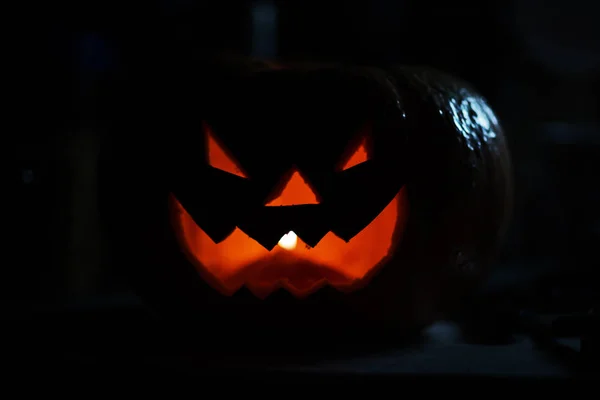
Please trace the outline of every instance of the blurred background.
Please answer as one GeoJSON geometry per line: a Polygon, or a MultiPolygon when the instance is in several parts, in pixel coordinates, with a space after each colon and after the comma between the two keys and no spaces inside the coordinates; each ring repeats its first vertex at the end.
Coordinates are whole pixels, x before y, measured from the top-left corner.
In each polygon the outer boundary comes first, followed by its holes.
{"type": "Polygon", "coordinates": [[[487,98],[506,131],[514,163],[516,206],[512,228],[487,289],[512,291],[525,305],[586,310],[591,306],[600,290],[595,271],[600,265],[596,254],[600,241],[600,128],[598,112],[600,83],[600,33],[595,2],[579,0],[452,1],[440,8],[439,3],[421,0],[319,1],[234,1],[151,0],[145,1],[87,1],[69,5],[60,3],[16,10],[5,62],[11,67],[6,74],[9,103],[7,140],[16,150],[10,166],[7,215],[10,239],[3,267],[3,308],[9,312],[102,299],[129,299],[124,279],[111,266],[105,239],[99,229],[96,177],[98,155],[109,128],[96,96],[110,82],[150,63],[162,47],[180,46],[207,54],[229,53],[295,61],[338,61],[357,64],[425,64],[450,72],[472,83],[487,98]]]}

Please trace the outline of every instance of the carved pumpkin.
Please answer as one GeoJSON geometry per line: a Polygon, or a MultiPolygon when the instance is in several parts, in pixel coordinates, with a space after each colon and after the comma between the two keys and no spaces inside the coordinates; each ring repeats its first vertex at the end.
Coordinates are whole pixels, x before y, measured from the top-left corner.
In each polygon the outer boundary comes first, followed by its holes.
{"type": "MultiPolygon", "coordinates": [[[[271,191],[254,191],[251,185],[261,185],[259,173],[252,179],[218,140],[212,128],[205,122],[202,127],[206,140],[207,176],[202,180],[218,187],[222,171],[238,178],[222,184],[230,186],[231,190],[215,190],[214,199],[204,196],[199,199],[183,191],[191,210],[198,210],[196,218],[189,213],[175,194],[171,197],[174,228],[183,249],[204,280],[225,296],[232,295],[244,285],[259,298],[264,298],[277,289],[283,287],[298,298],[305,297],[324,285],[330,285],[342,291],[349,291],[362,287],[392,253],[403,232],[408,214],[408,203],[400,179],[393,184],[376,204],[356,193],[356,184],[363,185],[363,190],[369,188],[369,174],[377,173],[377,164],[369,164],[371,129],[362,129],[343,154],[331,153],[336,157],[342,155],[339,160],[324,155],[326,169],[315,171],[329,188],[328,197],[323,198],[292,160],[301,161],[303,157],[293,158],[297,147],[287,146],[290,151],[281,168],[289,167],[271,191]],[[222,204],[242,198],[247,200],[251,196],[259,196],[255,206],[243,207],[232,204],[224,207],[227,218],[231,218],[230,209],[243,209],[236,222],[225,225],[220,221],[206,221],[206,214],[215,212],[214,200],[222,204]],[[367,217],[353,220],[353,216],[362,211],[367,217]],[[351,206],[339,206],[345,200],[351,206]]],[[[302,149],[313,157],[319,150],[302,149]]],[[[378,190],[374,188],[364,193],[371,196],[378,190]]]]}
{"type": "Polygon", "coordinates": [[[137,109],[127,108],[128,132],[114,143],[111,157],[105,159],[105,208],[110,214],[115,255],[133,271],[133,280],[140,292],[155,305],[205,316],[214,311],[222,317],[231,311],[238,318],[266,317],[281,322],[284,318],[325,321],[364,317],[417,328],[432,321],[439,311],[480,283],[498,247],[510,209],[509,159],[497,119],[483,98],[464,83],[428,69],[305,68],[258,66],[197,71],[179,71],[146,93],[142,83],[136,90],[137,109]],[[115,170],[133,170],[143,164],[145,172],[133,180],[120,178],[115,170]],[[136,206],[124,209],[122,199],[136,206]],[[135,132],[147,134],[143,142],[135,132]],[[158,140],[148,139],[150,131],[158,140]]]}

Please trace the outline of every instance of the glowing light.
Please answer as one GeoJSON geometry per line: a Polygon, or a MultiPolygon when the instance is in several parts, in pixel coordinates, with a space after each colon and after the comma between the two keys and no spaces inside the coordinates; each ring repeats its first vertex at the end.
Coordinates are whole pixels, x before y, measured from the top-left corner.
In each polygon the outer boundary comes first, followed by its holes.
{"type": "Polygon", "coordinates": [[[309,204],[319,204],[319,201],[314,191],[312,190],[303,177],[296,169],[294,171],[286,183],[280,194],[273,200],[265,204],[267,206],[285,206],[309,204]]]}
{"type": "Polygon", "coordinates": [[[344,164],[341,169],[343,171],[365,162],[369,160],[368,154],[366,148],[366,142],[363,138],[363,141],[359,145],[354,152],[350,157],[344,164]]]}
{"type": "Polygon", "coordinates": [[[239,165],[218,142],[211,128],[204,122],[204,128],[207,140],[207,154],[208,162],[212,167],[246,179],[247,175],[242,170],[239,165]]]}
{"type": "Polygon", "coordinates": [[[278,243],[279,246],[286,250],[290,250],[290,251],[295,249],[297,244],[297,235],[292,231],[289,232],[289,233],[282,236],[282,237],[278,243]]]}
{"type": "Polygon", "coordinates": [[[404,230],[409,212],[406,192],[404,187],[374,220],[347,243],[330,231],[314,246],[308,246],[293,230],[282,236],[274,249],[268,250],[238,227],[225,239],[216,243],[199,227],[175,197],[171,196],[174,227],[183,251],[205,281],[224,296],[231,296],[244,285],[258,298],[264,298],[281,286],[300,299],[327,284],[336,288],[351,291],[363,287],[374,275],[374,271],[384,265],[386,259],[394,250],[404,230]]]}

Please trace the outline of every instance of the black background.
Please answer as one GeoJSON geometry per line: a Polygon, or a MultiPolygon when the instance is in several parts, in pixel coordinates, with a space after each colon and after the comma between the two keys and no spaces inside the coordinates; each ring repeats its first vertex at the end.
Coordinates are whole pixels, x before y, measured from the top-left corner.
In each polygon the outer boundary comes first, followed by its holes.
{"type": "Polygon", "coordinates": [[[514,163],[516,207],[513,223],[488,290],[506,290],[510,302],[554,312],[589,310],[599,293],[597,245],[600,241],[600,193],[598,177],[600,170],[600,132],[598,113],[600,78],[600,35],[594,1],[544,1],[538,0],[470,2],[384,1],[325,2],[321,1],[163,1],[94,1],[13,7],[8,14],[12,16],[5,55],[8,108],[5,133],[9,154],[4,228],[6,235],[3,272],[2,310],[10,314],[119,297],[128,290],[119,272],[110,267],[110,248],[99,227],[96,180],[97,158],[109,130],[97,95],[123,76],[133,73],[172,46],[211,54],[234,53],[297,61],[340,61],[357,64],[427,64],[468,80],[488,99],[506,131],[514,163]]]}

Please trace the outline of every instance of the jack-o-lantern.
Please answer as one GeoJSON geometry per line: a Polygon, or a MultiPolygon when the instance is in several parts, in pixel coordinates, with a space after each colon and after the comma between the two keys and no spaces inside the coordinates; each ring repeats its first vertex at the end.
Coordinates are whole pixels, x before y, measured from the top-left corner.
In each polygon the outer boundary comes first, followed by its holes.
{"type": "Polygon", "coordinates": [[[144,93],[144,84],[135,87],[136,101],[127,105],[127,132],[113,142],[112,155],[104,160],[104,209],[109,211],[115,253],[133,273],[133,281],[144,297],[172,311],[205,317],[214,312],[221,318],[259,318],[281,321],[336,321],[363,317],[412,327],[427,324],[444,308],[480,282],[498,246],[510,209],[509,159],[497,119],[483,98],[465,84],[429,69],[380,69],[325,67],[310,68],[278,67],[254,64],[250,67],[180,70],[144,93]],[[117,171],[141,171],[133,180],[117,171]]]}
{"type": "Polygon", "coordinates": [[[271,191],[253,191],[252,184],[268,188],[268,184],[261,185],[261,174],[251,175],[243,170],[218,139],[210,126],[205,123],[201,126],[206,139],[206,177],[201,181],[214,182],[214,195],[195,198],[185,190],[181,200],[174,193],[171,198],[174,229],[183,249],[204,280],[225,296],[231,296],[244,285],[259,298],[264,298],[278,288],[284,288],[298,298],[305,297],[324,285],[330,285],[342,291],[351,291],[364,285],[393,252],[404,230],[409,207],[402,181],[398,179],[380,194],[370,176],[386,166],[370,160],[371,129],[367,128],[360,130],[356,139],[349,142],[345,153],[331,152],[332,157],[325,157],[322,170],[312,171],[328,196],[323,198],[292,160],[301,161],[303,157],[295,158],[293,153],[299,150],[313,156],[320,150],[287,145],[278,152],[288,152],[282,167],[290,166],[271,191]],[[230,222],[207,220],[206,214],[214,214],[215,204],[233,203],[221,208],[230,222]],[[254,206],[246,207],[234,203],[242,198],[254,206]],[[185,201],[194,214],[190,213],[180,201],[185,201]],[[257,196],[259,201],[251,202],[248,196],[257,196]],[[225,180],[225,173],[236,176],[225,180]],[[358,185],[364,193],[355,193],[358,185]],[[230,188],[218,189],[220,184],[230,188]],[[255,183],[249,176],[257,176],[255,183]]]}

